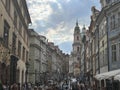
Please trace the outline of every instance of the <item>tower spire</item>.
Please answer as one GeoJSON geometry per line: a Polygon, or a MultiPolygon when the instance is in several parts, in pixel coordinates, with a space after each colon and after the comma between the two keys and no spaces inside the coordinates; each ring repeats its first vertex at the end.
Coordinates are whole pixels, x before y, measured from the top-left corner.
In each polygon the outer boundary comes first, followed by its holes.
{"type": "Polygon", "coordinates": [[[78,23],[78,18],[76,21],[76,25],[74,31],[74,33],[80,33],[80,31],[78,23]]]}
{"type": "Polygon", "coordinates": [[[76,21],[76,26],[78,26],[78,18],[76,21]]]}

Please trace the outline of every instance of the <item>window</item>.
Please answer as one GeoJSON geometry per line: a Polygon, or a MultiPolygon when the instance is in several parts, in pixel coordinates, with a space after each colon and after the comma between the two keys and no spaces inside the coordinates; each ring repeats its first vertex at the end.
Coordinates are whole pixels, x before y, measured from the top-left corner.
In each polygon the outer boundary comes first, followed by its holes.
{"type": "Polygon", "coordinates": [[[23,46],[23,53],[22,58],[24,62],[25,60],[25,48],[23,46]]]}
{"type": "Polygon", "coordinates": [[[78,56],[77,58],[78,62],[80,59],[78,56]]]}
{"type": "Polygon", "coordinates": [[[10,12],[10,0],[6,0],[6,8],[8,12],[9,14],[10,12]]]}
{"type": "Polygon", "coordinates": [[[79,40],[79,37],[77,35],[77,40],[79,40]]]}
{"type": "Polygon", "coordinates": [[[103,63],[102,58],[102,52],[100,52],[99,55],[100,62],[100,66],[102,66],[103,63]]]}
{"type": "Polygon", "coordinates": [[[28,51],[26,51],[26,62],[28,59],[28,51]]]}
{"type": "Polygon", "coordinates": [[[19,32],[22,36],[22,24],[20,20],[19,23],[19,32]]]}
{"type": "Polygon", "coordinates": [[[24,10],[23,5],[24,5],[22,0],[20,0],[20,7],[23,18],[24,16],[23,14],[24,10]]]}
{"type": "Polygon", "coordinates": [[[120,56],[120,42],[119,44],[119,58],[120,56]]]}
{"type": "Polygon", "coordinates": [[[112,46],[112,62],[117,61],[117,57],[116,48],[116,44],[115,44],[113,45],[112,46]]]}
{"type": "Polygon", "coordinates": [[[9,32],[10,27],[6,20],[4,22],[4,43],[7,48],[8,46],[8,44],[9,32]]]}
{"type": "Polygon", "coordinates": [[[18,5],[19,4],[21,0],[17,0],[18,5]]]}
{"type": "Polygon", "coordinates": [[[118,14],[118,25],[120,28],[120,22],[119,24],[120,20],[120,11],[118,14]]]}
{"type": "Polygon", "coordinates": [[[115,15],[113,15],[113,30],[116,26],[115,15]]]}
{"type": "Polygon", "coordinates": [[[16,37],[15,33],[13,33],[12,42],[12,50],[13,54],[15,54],[16,48],[16,37]]]}
{"type": "Polygon", "coordinates": [[[112,17],[110,19],[110,25],[112,31],[113,26],[112,17]]]}
{"type": "Polygon", "coordinates": [[[102,41],[102,47],[104,47],[104,41],[102,41]]]}
{"type": "Polygon", "coordinates": [[[106,0],[106,2],[108,5],[111,1],[112,0],[106,0]]]}
{"type": "Polygon", "coordinates": [[[22,24],[20,20],[19,22],[19,28],[20,32],[22,28],[22,24]]]}
{"type": "Polygon", "coordinates": [[[108,57],[107,52],[107,48],[105,48],[104,54],[105,62],[105,66],[108,62],[107,61],[107,55],[108,57]]]}
{"type": "Polygon", "coordinates": [[[77,51],[79,51],[79,47],[77,47],[77,51]]]}
{"type": "Polygon", "coordinates": [[[104,49],[102,53],[103,60],[101,61],[103,61],[103,65],[105,65],[105,63],[104,59],[105,61],[104,56],[104,49]]]}
{"type": "Polygon", "coordinates": [[[14,11],[14,24],[16,28],[17,26],[17,13],[18,12],[14,11]]]}
{"type": "Polygon", "coordinates": [[[110,20],[111,30],[116,28],[116,22],[115,18],[116,20],[115,15],[111,16],[111,22],[110,20]]]}
{"type": "Polygon", "coordinates": [[[28,34],[27,35],[26,39],[27,37],[27,42],[26,40],[27,44],[28,45],[29,45],[28,34]]]}
{"type": "Polygon", "coordinates": [[[18,41],[18,56],[21,57],[21,43],[22,42],[18,41]]]}
{"type": "Polygon", "coordinates": [[[24,28],[23,38],[24,36],[24,40],[25,42],[26,31],[24,28]]]}

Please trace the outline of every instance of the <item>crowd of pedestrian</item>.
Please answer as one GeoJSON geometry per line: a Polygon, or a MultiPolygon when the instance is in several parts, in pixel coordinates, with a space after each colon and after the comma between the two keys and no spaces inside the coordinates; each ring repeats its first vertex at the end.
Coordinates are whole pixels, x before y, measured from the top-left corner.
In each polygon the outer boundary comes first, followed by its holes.
{"type": "Polygon", "coordinates": [[[82,81],[79,81],[75,82],[71,84],[72,86],[72,90],[91,90],[89,85],[87,85],[83,82],[82,81]]]}
{"type": "Polygon", "coordinates": [[[25,83],[22,85],[18,84],[20,83],[15,83],[11,85],[9,85],[5,84],[0,81],[0,90],[59,90],[57,84],[49,85],[50,84],[38,85],[34,85],[30,83],[25,83]]]}
{"type": "MultiPolygon", "coordinates": [[[[20,85],[19,83],[14,83],[11,85],[10,85],[6,83],[6,84],[1,82],[0,80],[0,90],[34,90],[32,89],[32,85],[30,83],[26,83],[21,86],[20,85]],[[22,89],[20,89],[20,88],[21,88],[22,89]]],[[[39,90],[40,90],[40,89],[39,88],[39,90]]]]}
{"type": "Polygon", "coordinates": [[[57,84],[50,85],[48,84],[41,86],[33,85],[33,87],[31,83],[26,83],[21,86],[18,82],[18,84],[16,83],[13,84],[9,86],[10,85],[5,84],[0,81],[0,90],[91,90],[90,87],[83,82],[82,81],[78,81],[70,83],[68,82],[70,81],[64,81],[60,82],[57,84]]]}

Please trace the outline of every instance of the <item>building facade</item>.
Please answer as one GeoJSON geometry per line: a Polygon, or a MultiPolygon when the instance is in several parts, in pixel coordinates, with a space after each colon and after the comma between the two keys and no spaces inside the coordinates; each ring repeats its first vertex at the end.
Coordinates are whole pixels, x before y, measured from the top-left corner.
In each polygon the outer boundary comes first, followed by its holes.
{"type": "Polygon", "coordinates": [[[32,82],[33,84],[44,83],[43,81],[45,81],[45,76],[47,69],[47,55],[46,55],[47,53],[46,48],[47,50],[46,46],[47,48],[47,41],[46,37],[42,36],[37,33],[32,29],[29,29],[30,35],[30,55],[29,53],[30,62],[29,60],[30,66],[28,71],[29,75],[29,82],[32,82]]]}
{"type": "Polygon", "coordinates": [[[117,0],[113,2],[112,1],[108,4],[111,6],[108,6],[106,10],[107,22],[108,36],[108,43],[109,49],[108,47],[109,51],[109,58],[108,56],[109,60],[109,70],[112,71],[110,70],[115,70],[120,68],[119,64],[120,62],[120,36],[119,38],[120,34],[120,0],[117,0]]]}
{"type": "Polygon", "coordinates": [[[16,82],[21,84],[21,85],[27,81],[25,80],[26,74],[26,62],[28,59],[29,48],[28,39],[28,26],[31,22],[31,21],[27,7],[26,2],[25,0],[1,0],[0,3],[0,33],[1,43],[1,50],[0,50],[2,54],[1,54],[0,58],[1,58],[0,72],[1,72],[1,69],[3,73],[0,73],[0,78],[1,76],[0,80],[6,83],[12,84],[16,82]],[[5,53],[6,55],[3,54],[5,53]]]}
{"type": "Polygon", "coordinates": [[[99,14],[97,20],[96,19],[97,27],[98,28],[96,28],[99,35],[98,34],[99,38],[98,44],[99,48],[98,46],[99,51],[99,55],[98,66],[99,70],[98,68],[99,72],[100,73],[108,72],[108,57],[106,56],[108,56],[107,52],[108,54],[107,47],[108,46],[107,39],[107,25],[106,27],[107,23],[107,20],[105,14],[105,8],[103,8],[99,14]]]}
{"type": "MultiPolygon", "coordinates": [[[[111,88],[115,89],[115,88],[119,90],[116,86],[113,85],[113,86],[108,85],[108,83],[110,84],[114,84],[114,80],[116,76],[117,75],[119,74],[119,70],[120,68],[119,63],[120,65],[119,57],[120,53],[119,48],[119,38],[120,32],[119,28],[120,8],[120,0],[100,0],[102,9],[101,10],[97,15],[96,17],[91,19],[91,22],[89,30],[91,34],[92,37],[90,38],[91,44],[91,58],[93,67],[92,71],[93,79],[95,76],[95,79],[99,81],[95,83],[99,83],[98,87],[100,87],[100,90],[104,87],[107,88],[111,88]],[[94,37],[96,38],[91,38],[94,37]],[[96,54],[93,54],[94,53],[96,54]]],[[[93,11],[97,11],[95,10],[93,8],[93,11]]],[[[96,15],[92,15],[92,17],[94,16],[96,15]]]]}
{"type": "Polygon", "coordinates": [[[62,52],[59,48],[58,46],[54,45],[54,43],[52,42],[48,42],[48,41],[45,36],[42,36],[40,35],[32,29],[29,30],[29,31],[30,33],[30,37],[29,35],[30,41],[30,50],[29,59],[30,57],[29,65],[30,63],[28,70],[28,81],[34,84],[45,84],[47,80],[51,80],[51,79],[55,81],[59,81],[63,79],[64,77],[68,72],[68,61],[69,61],[67,57],[69,56],[63,53],[62,52]]]}

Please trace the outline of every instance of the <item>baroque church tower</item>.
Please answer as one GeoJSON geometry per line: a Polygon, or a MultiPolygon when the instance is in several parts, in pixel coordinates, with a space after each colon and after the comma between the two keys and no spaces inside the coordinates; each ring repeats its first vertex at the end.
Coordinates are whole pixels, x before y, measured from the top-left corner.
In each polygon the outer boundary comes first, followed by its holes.
{"type": "Polygon", "coordinates": [[[80,53],[81,43],[81,39],[80,30],[78,24],[78,22],[76,22],[76,25],[74,31],[74,35],[73,48],[73,53],[76,54],[80,53]]]}
{"type": "Polygon", "coordinates": [[[82,42],[80,30],[78,23],[78,22],[77,20],[76,25],[74,29],[74,31],[73,38],[74,36],[73,40],[73,44],[72,45],[73,49],[70,56],[70,62],[69,63],[70,67],[70,71],[68,72],[72,73],[75,77],[78,77],[80,74],[80,61],[81,47],[81,42],[82,42]]]}

